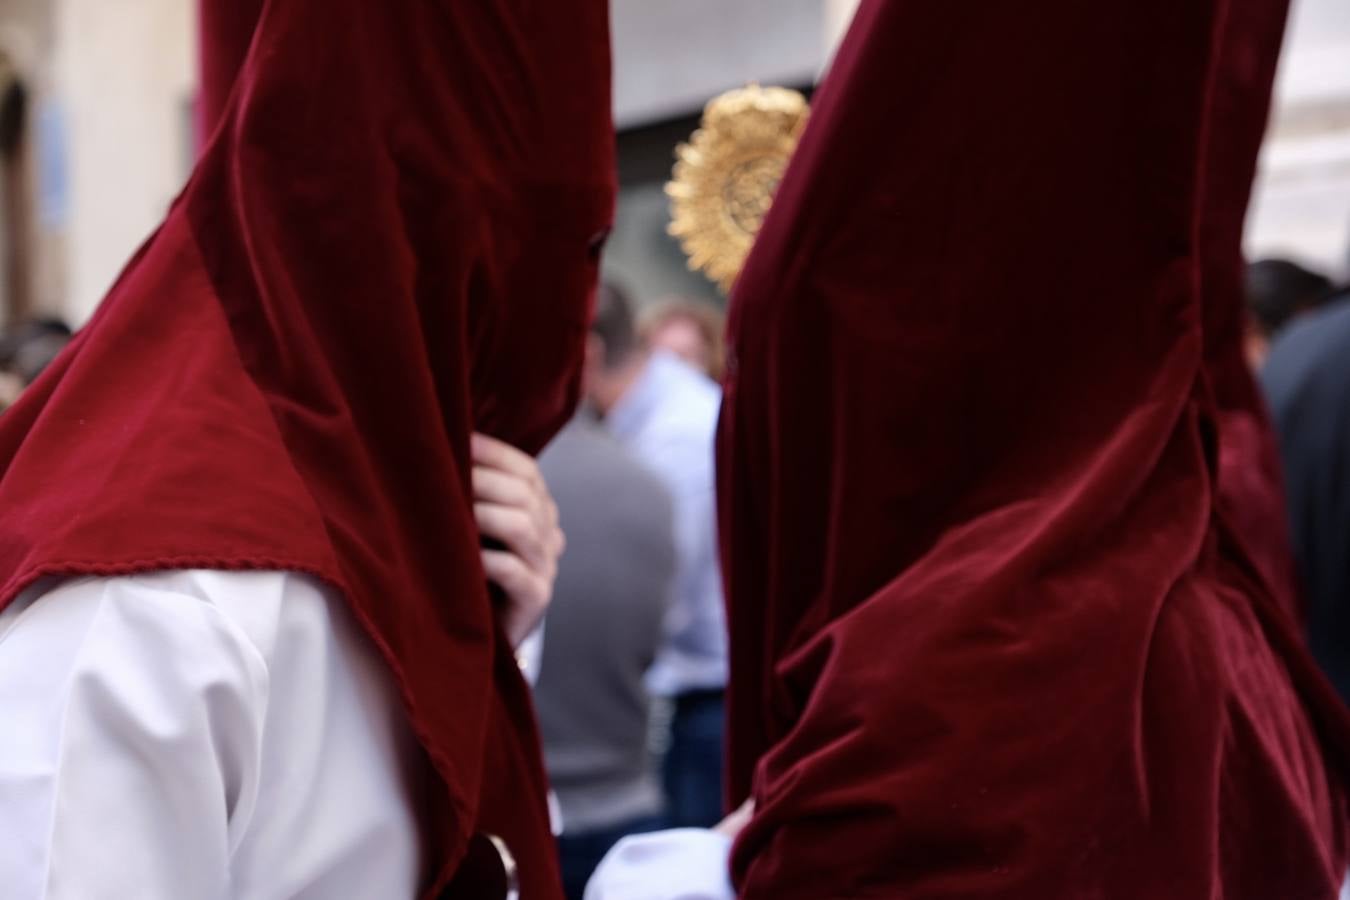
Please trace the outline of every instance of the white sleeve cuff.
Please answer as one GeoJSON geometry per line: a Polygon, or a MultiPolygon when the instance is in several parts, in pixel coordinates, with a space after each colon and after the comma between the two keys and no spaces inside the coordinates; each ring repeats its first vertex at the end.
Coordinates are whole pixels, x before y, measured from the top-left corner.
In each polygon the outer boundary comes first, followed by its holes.
{"type": "Polygon", "coordinates": [[[623,838],[605,857],[589,882],[584,896],[586,900],[736,900],[727,869],[731,840],[720,833],[702,829],[677,829],[623,838]]]}

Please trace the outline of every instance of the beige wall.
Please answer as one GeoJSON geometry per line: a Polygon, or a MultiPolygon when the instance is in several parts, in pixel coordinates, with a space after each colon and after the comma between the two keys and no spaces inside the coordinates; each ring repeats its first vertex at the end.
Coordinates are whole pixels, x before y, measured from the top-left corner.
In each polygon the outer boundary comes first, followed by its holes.
{"type": "Polygon", "coordinates": [[[25,75],[27,80],[41,82],[46,75],[42,70],[42,62],[50,52],[52,37],[50,0],[0,0],[0,47],[25,75]]]}
{"type": "Polygon", "coordinates": [[[55,7],[56,52],[53,69],[69,134],[70,203],[66,244],[66,313],[80,322],[90,314],[133,251],[157,225],[182,183],[190,165],[188,115],[195,82],[195,0],[49,0],[55,7]]]}
{"type": "Polygon", "coordinates": [[[1296,0],[1277,88],[1277,101],[1248,229],[1248,255],[1289,255],[1339,275],[1350,277],[1346,268],[1350,251],[1350,3],[1345,0],[1296,0]]]}
{"type": "MultiPolygon", "coordinates": [[[[15,260],[14,270],[0,271],[0,319],[25,312],[57,310],[62,295],[64,270],[62,265],[60,235],[43,234],[34,216],[35,192],[35,168],[32,111],[46,94],[50,82],[49,61],[52,38],[50,4],[45,0],[0,0],[0,51],[29,92],[30,120],[26,139],[18,158],[13,161],[14,171],[6,173],[3,221],[0,226],[6,241],[14,240],[22,259],[15,260]],[[12,276],[22,284],[9,281],[12,276]]],[[[0,268],[8,262],[0,260],[0,268]]]]}

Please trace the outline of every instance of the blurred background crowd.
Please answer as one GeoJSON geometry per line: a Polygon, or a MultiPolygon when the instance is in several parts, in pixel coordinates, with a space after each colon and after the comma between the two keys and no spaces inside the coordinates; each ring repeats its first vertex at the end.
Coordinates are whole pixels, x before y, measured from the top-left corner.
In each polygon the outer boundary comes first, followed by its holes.
{"type": "MultiPolygon", "coordinates": [[[[549,769],[562,815],[560,846],[569,891],[577,898],[590,870],[619,836],[656,827],[712,825],[721,815],[721,756],[726,647],[714,525],[713,437],[720,398],[724,298],[709,281],[688,271],[681,249],[666,232],[669,216],[664,189],[676,145],[695,129],[702,105],[716,93],[752,81],[793,86],[809,94],[853,10],[849,0],[614,0],[615,98],[621,195],[588,347],[585,408],[541,459],[569,540],[546,630],[536,692],[549,769]]],[[[196,29],[194,0],[0,0],[0,410],[12,403],[88,318],[127,258],[155,225],[189,173],[198,140],[195,115],[196,29]]],[[[1264,383],[1284,448],[1293,535],[1308,599],[1310,641],[1344,695],[1350,694],[1350,290],[1350,6],[1343,0],[1296,0],[1248,232],[1249,359],[1264,383]]],[[[1047,248],[1047,265],[1074,247],[1047,248]]]]}

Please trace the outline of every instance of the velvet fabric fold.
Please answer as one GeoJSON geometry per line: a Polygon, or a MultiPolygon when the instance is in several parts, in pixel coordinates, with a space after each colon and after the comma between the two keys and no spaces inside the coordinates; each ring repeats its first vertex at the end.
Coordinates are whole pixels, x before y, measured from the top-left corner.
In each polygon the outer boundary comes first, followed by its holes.
{"type": "MultiPolygon", "coordinates": [[[[215,48],[208,30],[203,108],[213,134],[187,187],[74,343],[0,423],[0,606],[41,575],[107,574],[166,568],[277,569],[311,573],[340,590],[392,672],[435,773],[427,792],[428,897],[451,879],[477,831],[502,836],[520,863],[524,897],[560,897],[533,713],[482,571],[470,494],[469,434],[478,429],[534,452],[574,409],[600,243],[611,220],[615,183],[609,83],[608,9],[602,0],[378,3],[361,0],[269,0],[252,10],[213,5],[228,21],[215,48]]],[[[491,897],[487,888],[460,880],[454,897],[491,897]]]]}
{"type": "Polygon", "coordinates": [[[754,795],[758,810],[733,852],[734,875],[744,898],[1335,898],[1346,871],[1346,715],[1301,646],[1268,423],[1240,358],[1240,235],[1285,15],[1285,0],[1122,0],[954,5],[864,0],[732,299],[728,388],[719,438],[719,497],[731,633],[730,800],[754,795]]]}
{"type": "Polygon", "coordinates": [[[200,80],[197,101],[197,137],[200,145],[205,143],[224,115],[231,92],[242,69],[262,14],[265,0],[199,0],[198,11],[200,80]]]}

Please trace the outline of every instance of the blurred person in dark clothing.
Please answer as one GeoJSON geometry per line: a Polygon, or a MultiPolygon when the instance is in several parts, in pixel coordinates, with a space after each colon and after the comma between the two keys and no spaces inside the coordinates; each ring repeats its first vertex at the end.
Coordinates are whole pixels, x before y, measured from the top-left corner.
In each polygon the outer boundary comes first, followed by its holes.
{"type": "Polygon", "coordinates": [[[43,318],[24,322],[0,338],[0,401],[0,411],[14,402],[23,389],[33,382],[70,341],[72,330],[63,321],[53,318],[43,318]]]}
{"type": "Polygon", "coordinates": [[[594,421],[581,416],[566,428],[540,458],[540,467],[555,499],[569,547],[559,566],[535,695],[548,772],[563,815],[559,846],[564,886],[569,900],[580,900],[591,873],[607,851],[622,837],[660,827],[663,798],[647,745],[651,700],[643,680],[660,644],[674,581],[676,563],[671,499],[662,484],[594,421]]]}
{"type": "Polygon", "coordinates": [[[69,341],[73,331],[65,322],[57,318],[38,318],[24,322],[8,332],[0,340],[0,367],[19,376],[26,386],[37,378],[69,341]]]}
{"type": "Polygon", "coordinates": [[[1249,317],[1246,344],[1247,359],[1254,369],[1259,369],[1266,359],[1271,339],[1296,317],[1321,305],[1332,292],[1332,282],[1325,276],[1286,259],[1270,258],[1249,263],[1246,272],[1246,288],[1249,317]]]}
{"type": "Polygon", "coordinates": [[[710,827],[722,818],[723,743],[727,668],[727,634],[716,538],[713,445],[721,394],[716,382],[667,351],[648,347],[640,338],[632,305],[623,292],[611,285],[601,285],[586,354],[585,389],[593,406],[603,415],[607,430],[664,484],[674,503],[677,568],[674,601],[665,623],[665,638],[647,680],[650,691],[673,702],[669,747],[664,765],[668,817],[673,827],[710,827]]]}
{"type": "Polygon", "coordinates": [[[1343,299],[1300,318],[1273,342],[1261,376],[1281,444],[1294,549],[1306,592],[1309,638],[1312,651],[1345,699],[1350,700],[1350,467],[1350,306],[1343,299]]]}

